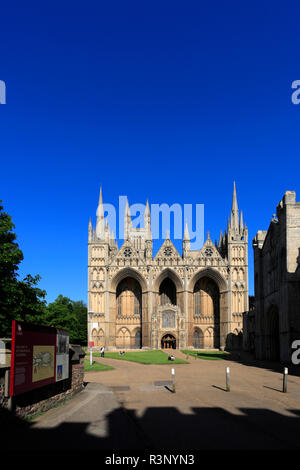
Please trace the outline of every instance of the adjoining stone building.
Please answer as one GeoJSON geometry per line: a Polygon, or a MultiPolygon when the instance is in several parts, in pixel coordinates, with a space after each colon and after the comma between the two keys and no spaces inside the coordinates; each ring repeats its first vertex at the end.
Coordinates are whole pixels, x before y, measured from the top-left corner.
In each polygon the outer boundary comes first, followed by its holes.
{"type": "Polygon", "coordinates": [[[294,191],[286,191],[283,198],[277,206],[277,211],[273,218],[267,231],[258,231],[253,241],[254,257],[255,303],[255,309],[245,316],[244,346],[246,350],[251,348],[251,337],[254,338],[255,355],[257,359],[279,360],[288,363],[291,359],[291,345],[294,339],[300,339],[300,214],[300,202],[296,202],[296,195],[294,191]]]}
{"type": "Polygon", "coordinates": [[[151,216],[148,201],[146,206],[143,228],[133,228],[128,201],[124,217],[124,242],[120,250],[104,218],[102,195],[101,189],[97,213],[97,222],[94,228],[90,219],[88,241],[88,329],[89,341],[93,341],[95,346],[103,346],[107,349],[150,348],[239,348],[242,332],[243,313],[248,310],[248,230],[238,209],[235,185],[234,186],[231,215],[224,235],[221,230],[219,242],[214,244],[208,235],[201,250],[191,250],[188,229],[186,225],[182,245],[182,256],[177,250],[168,235],[157,253],[153,257],[153,244],[151,230],[151,216]]]}

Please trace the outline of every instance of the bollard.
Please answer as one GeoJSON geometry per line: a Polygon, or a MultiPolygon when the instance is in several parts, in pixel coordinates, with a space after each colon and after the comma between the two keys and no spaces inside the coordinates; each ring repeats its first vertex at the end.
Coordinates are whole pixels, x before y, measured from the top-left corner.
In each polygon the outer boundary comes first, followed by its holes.
{"type": "Polygon", "coordinates": [[[93,363],[92,346],[90,349],[90,365],[94,364],[93,363]]]}
{"type": "Polygon", "coordinates": [[[286,393],[287,391],[287,380],[288,372],[288,368],[285,367],[284,369],[283,378],[283,393],[286,393]]]}
{"type": "Polygon", "coordinates": [[[175,370],[173,367],[171,371],[172,377],[172,388],[174,394],[176,392],[175,387],[175,370]]]}
{"type": "Polygon", "coordinates": [[[229,392],[230,390],[230,371],[229,367],[226,367],[226,391],[229,392]]]}

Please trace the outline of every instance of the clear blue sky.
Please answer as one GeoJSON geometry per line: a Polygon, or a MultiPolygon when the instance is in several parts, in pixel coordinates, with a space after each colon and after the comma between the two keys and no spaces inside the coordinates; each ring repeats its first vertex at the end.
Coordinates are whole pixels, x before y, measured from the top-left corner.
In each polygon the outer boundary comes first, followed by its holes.
{"type": "Polygon", "coordinates": [[[40,286],[48,291],[48,302],[61,293],[75,300],[87,300],[87,233],[89,217],[94,221],[101,183],[105,202],[117,204],[119,195],[128,195],[129,202],[174,203],[205,203],[205,231],[210,230],[212,239],[218,238],[220,230],[225,228],[231,205],[233,179],[236,181],[239,207],[249,228],[250,287],[253,293],[252,239],[258,229],[267,229],[277,204],[286,190],[296,190],[300,201],[300,131],[300,106],[291,103],[291,83],[300,78],[299,2],[260,1],[158,2],[90,1],[14,2],[1,4],[0,57],[0,77],[7,85],[7,105],[0,105],[0,195],[6,211],[13,217],[19,244],[24,254],[20,275],[40,273],[42,280],[40,286]]]}

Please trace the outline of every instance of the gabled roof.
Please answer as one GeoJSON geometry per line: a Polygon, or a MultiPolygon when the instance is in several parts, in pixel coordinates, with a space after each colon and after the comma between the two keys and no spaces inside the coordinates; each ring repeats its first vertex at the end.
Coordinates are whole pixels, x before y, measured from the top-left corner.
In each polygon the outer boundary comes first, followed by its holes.
{"type": "Polygon", "coordinates": [[[154,258],[155,259],[161,258],[168,259],[175,256],[181,258],[181,256],[171,240],[168,237],[163,243],[154,258]],[[169,254],[167,254],[165,250],[166,250],[171,253],[169,254]]]}

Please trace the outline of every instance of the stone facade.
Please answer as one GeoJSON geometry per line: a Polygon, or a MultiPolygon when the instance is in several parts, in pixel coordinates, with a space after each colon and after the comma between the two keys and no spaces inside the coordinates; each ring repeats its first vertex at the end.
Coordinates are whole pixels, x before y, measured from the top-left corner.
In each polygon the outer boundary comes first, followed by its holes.
{"type": "Polygon", "coordinates": [[[90,219],[88,241],[88,329],[89,341],[93,341],[95,346],[103,346],[107,349],[149,348],[154,349],[165,347],[188,348],[231,348],[238,345],[242,330],[243,313],[248,310],[248,230],[243,221],[243,214],[239,215],[235,185],[234,186],[231,215],[225,233],[221,232],[219,242],[214,244],[208,235],[201,250],[191,250],[188,229],[186,225],[182,245],[182,254],[179,253],[168,236],[154,257],[151,229],[151,216],[148,201],[146,206],[143,228],[133,228],[128,201],[124,217],[124,242],[120,250],[104,218],[102,195],[101,189],[97,213],[97,222],[94,228],[90,219]]]}
{"type": "Polygon", "coordinates": [[[291,357],[291,344],[294,339],[300,339],[300,229],[300,202],[296,202],[296,195],[294,191],[286,191],[283,198],[277,206],[277,211],[274,215],[267,231],[258,231],[253,241],[254,260],[255,296],[256,307],[254,312],[255,322],[255,354],[258,359],[280,360],[282,362],[289,362],[291,357]]]}

